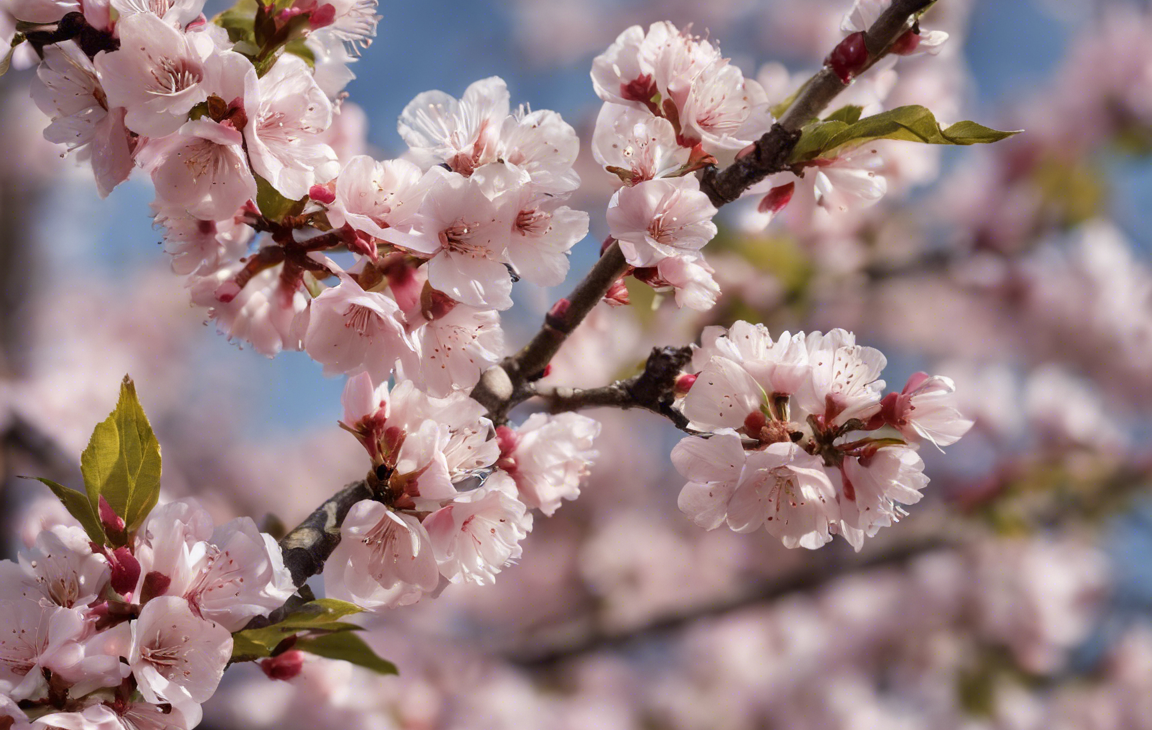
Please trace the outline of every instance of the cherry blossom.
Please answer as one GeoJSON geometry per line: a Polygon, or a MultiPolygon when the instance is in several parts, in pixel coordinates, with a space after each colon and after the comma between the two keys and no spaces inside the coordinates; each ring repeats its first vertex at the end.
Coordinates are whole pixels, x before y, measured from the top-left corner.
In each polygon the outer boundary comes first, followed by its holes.
{"type": "Polygon", "coordinates": [[[437,588],[440,576],[428,533],[422,524],[413,516],[396,512],[378,502],[366,500],[353,505],[341,527],[341,541],[329,559],[324,575],[326,595],[351,601],[366,608],[393,607],[412,604],[437,588]]]}
{"type": "Polygon", "coordinates": [[[187,601],[180,597],[167,596],[150,600],[142,609],[139,617],[132,625],[132,646],[128,661],[141,693],[149,703],[167,702],[179,707],[206,701],[215,692],[232,652],[232,638],[228,630],[216,623],[196,616],[187,601]]]}
{"type": "Polygon", "coordinates": [[[904,437],[910,440],[924,439],[939,447],[950,445],[959,440],[973,426],[973,421],[964,418],[958,409],[955,385],[951,379],[943,376],[930,376],[925,373],[917,373],[911,377],[900,393],[887,395],[883,403],[883,414],[885,421],[896,427],[904,437]]]}
{"type": "Polygon", "coordinates": [[[48,685],[44,670],[54,670],[57,660],[67,664],[71,650],[84,631],[84,619],[78,610],[45,605],[25,598],[7,599],[10,594],[6,588],[0,603],[0,692],[16,700],[28,699],[40,693],[48,685]]]}
{"type": "Polygon", "coordinates": [[[617,191],[609,206],[607,217],[611,234],[619,243],[629,264],[639,267],[655,265],[665,258],[676,256],[695,258],[702,247],[716,235],[717,229],[711,219],[717,212],[704,193],[700,191],[698,181],[692,177],[649,180],[617,191]]]}
{"type": "Polygon", "coordinates": [[[254,234],[252,227],[238,221],[235,217],[218,220],[203,220],[188,214],[183,208],[167,206],[153,202],[152,206],[155,225],[163,227],[165,250],[172,258],[172,268],[175,273],[206,275],[213,273],[223,265],[237,261],[246,253],[254,234]]]}
{"type": "Polygon", "coordinates": [[[104,197],[129,176],[133,166],[133,155],[136,145],[125,126],[125,109],[108,106],[107,97],[98,79],[94,65],[72,41],[44,48],[44,61],[37,70],[36,81],[32,84],[31,95],[36,105],[53,120],[43,133],[48,141],[65,145],[82,160],[91,160],[99,194],[104,197]]]}
{"type": "Polygon", "coordinates": [[[416,356],[415,346],[405,329],[402,315],[396,302],[384,294],[366,291],[350,276],[342,275],[339,285],[326,290],[310,302],[294,326],[300,331],[304,349],[315,360],[324,365],[325,374],[353,373],[364,368],[377,381],[387,380],[398,361],[413,363],[416,356]]]}
{"type": "MultiPolygon", "coordinates": [[[[19,566],[24,574],[22,583],[34,588],[34,592],[24,592],[25,596],[44,604],[70,608],[87,606],[96,600],[108,583],[110,576],[108,561],[101,555],[93,552],[87,535],[78,527],[58,526],[38,534],[34,547],[19,554],[19,566]]],[[[7,590],[15,588],[5,580],[7,590]]]]}
{"type": "Polygon", "coordinates": [[[668,120],[630,106],[615,104],[604,104],[598,116],[592,140],[592,150],[595,160],[627,184],[634,184],[650,179],[673,176],[688,164],[691,151],[677,143],[675,129],[668,120]]]}
{"type": "Polygon", "coordinates": [[[199,219],[218,220],[230,217],[243,205],[257,195],[257,186],[244,149],[244,136],[228,121],[220,123],[204,118],[185,123],[176,134],[154,143],[149,150],[150,157],[155,156],[151,174],[159,198],[164,205],[180,208],[199,219]]]}
{"type": "Polygon", "coordinates": [[[424,323],[413,334],[419,341],[420,360],[418,368],[414,373],[401,363],[402,374],[417,383],[433,397],[444,397],[457,389],[466,390],[477,383],[482,372],[499,361],[505,352],[505,341],[497,313],[458,304],[442,315],[424,323]]]}
{"type": "Polygon", "coordinates": [[[195,20],[201,16],[205,0],[111,0],[110,5],[123,18],[142,13],[147,13],[155,15],[179,29],[183,29],[195,20]]]}
{"type": "Polygon", "coordinates": [[[537,413],[531,415],[517,429],[501,426],[498,431],[501,453],[498,467],[513,479],[520,498],[528,507],[538,509],[547,516],[552,516],[560,506],[563,499],[574,500],[579,494],[581,482],[586,476],[598,453],[592,448],[593,442],[600,432],[600,423],[590,418],[572,413],[566,413],[553,416],[537,413]]]}
{"type": "Polygon", "coordinates": [[[495,143],[505,119],[510,114],[510,96],[504,81],[496,76],[472,83],[459,100],[441,91],[431,91],[420,94],[405,107],[399,119],[399,132],[412,151],[412,159],[425,169],[437,164],[446,164],[455,171],[468,176],[477,166],[495,160],[495,143]]]}
{"type": "Polygon", "coordinates": [[[95,60],[95,68],[110,107],[126,108],[125,126],[143,136],[158,137],[173,133],[184,124],[193,106],[206,100],[207,94],[202,84],[205,77],[205,61],[213,50],[212,43],[205,33],[182,33],[151,13],[139,13],[122,19],[118,24],[121,50],[99,55],[95,60]]]}
{"type": "Polygon", "coordinates": [[[348,225],[371,236],[383,238],[385,228],[406,225],[420,208],[430,178],[424,178],[419,168],[411,162],[401,159],[378,162],[362,155],[349,160],[337,179],[334,204],[329,208],[328,217],[334,226],[348,225]]]}
{"type": "MultiPolygon", "coordinates": [[[[893,0],[855,0],[853,6],[845,16],[840,27],[844,33],[853,33],[865,31],[891,6],[893,0]]],[[[903,55],[925,52],[935,55],[940,52],[942,45],[947,41],[949,34],[943,31],[925,31],[918,28],[908,32],[905,37],[898,40],[896,53],[903,55]]]]}
{"type": "Polygon", "coordinates": [[[923,473],[923,461],[914,449],[903,446],[887,446],[878,449],[872,454],[859,458],[846,458],[843,465],[843,485],[840,503],[841,522],[840,531],[858,552],[862,548],[864,535],[874,536],[880,527],[887,526],[898,520],[903,513],[898,504],[910,505],[919,502],[922,497],[921,490],[928,484],[928,479],[923,473]]]}
{"type": "Polygon", "coordinates": [[[193,303],[207,308],[209,317],[216,321],[218,330],[229,338],[250,343],[257,352],[272,357],[283,349],[297,350],[301,348],[299,340],[292,335],[293,323],[298,313],[303,310],[308,302],[301,293],[285,286],[273,268],[256,275],[230,301],[222,301],[217,294],[221,286],[230,281],[241,267],[234,266],[221,269],[209,275],[193,277],[189,283],[193,303]]]}
{"type": "Polygon", "coordinates": [[[877,349],[856,345],[854,334],[839,329],[823,334],[818,332],[809,334],[806,339],[811,375],[796,394],[798,405],[808,413],[822,414],[833,423],[842,424],[852,419],[867,420],[879,410],[884,381],[878,378],[886,363],[886,358],[877,349]]]}
{"type": "Polygon", "coordinates": [[[481,585],[493,584],[497,572],[522,556],[521,542],[532,529],[532,518],[525,505],[515,497],[516,486],[509,476],[497,472],[488,477],[483,487],[459,495],[450,503],[428,516],[424,521],[440,571],[451,582],[467,581],[481,585]]]}

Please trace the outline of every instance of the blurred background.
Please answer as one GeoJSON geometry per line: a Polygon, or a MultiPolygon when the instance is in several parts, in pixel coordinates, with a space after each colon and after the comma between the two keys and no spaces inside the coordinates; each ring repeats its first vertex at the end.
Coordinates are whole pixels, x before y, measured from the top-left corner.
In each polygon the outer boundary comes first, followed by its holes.
{"type": "MultiPolygon", "coordinates": [[[[579,500],[537,523],[518,566],[502,572],[494,588],[452,587],[439,598],[376,618],[368,640],[402,672],[388,678],[317,658],[291,683],[269,681],[255,666],[236,666],[205,710],[204,726],[217,730],[330,726],[368,730],[750,730],[754,728],[1152,729],[1152,448],[1152,15],[1145,3],[1099,0],[942,0],[924,23],[952,34],[941,55],[902,60],[895,73],[861,78],[853,93],[885,107],[926,104],[945,122],[967,119],[1027,133],[991,147],[944,150],[886,143],[887,197],[875,208],[827,220],[788,210],[761,232],[749,206],[731,205],[707,254],[725,294],[709,314],[680,311],[635,288],[630,308],[599,309],[557,357],[551,381],[593,387],[634,371],[652,346],[692,341],[703,325],[762,320],[772,331],[844,327],[888,355],[890,387],[921,369],[953,376],[976,428],[947,454],[924,453],[932,483],[912,514],[855,553],[839,540],[817,552],[787,550],[769,536],[699,531],[675,509],[680,484],[666,456],[679,433],[649,413],[602,412],[601,456],[579,500]]],[[[151,226],[148,179],[135,176],[102,202],[87,173],[39,136],[48,122],[27,99],[27,68],[0,81],[0,508],[8,557],[58,508],[43,488],[13,475],[32,473],[79,485],[78,457],[92,428],[113,407],[122,375],[131,373],[164,448],[164,489],[169,496],[195,496],[224,520],[239,513],[290,526],[369,465],[355,441],[337,428],[343,380],[322,377],[319,365],[298,352],[267,359],[229,343],[190,306],[151,226]]],[[[517,101],[558,111],[582,133],[580,206],[591,213],[593,233],[573,251],[571,282],[555,292],[522,285],[504,327],[517,346],[597,256],[611,180],[592,162],[587,143],[599,105],[588,78],[591,59],[629,25],[667,19],[719,41],[726,55],[773,91],[805,77],[837,42],[848,0],[432,0],[416,4],[381,0],[379,36],[358,63],[341,116],[343,153],[394,156],[403,149],[394,120],[413,95],[433,87],[458,96],[472,80],[499,74],[517,101]]]]}

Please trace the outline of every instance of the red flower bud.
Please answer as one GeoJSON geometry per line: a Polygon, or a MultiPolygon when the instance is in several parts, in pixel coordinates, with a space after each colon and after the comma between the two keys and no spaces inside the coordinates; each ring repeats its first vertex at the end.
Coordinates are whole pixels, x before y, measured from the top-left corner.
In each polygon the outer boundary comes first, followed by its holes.
{"type": "Polygon", "coordinates": [[[167,576],[156,571],[152,571],[145,575],[140,597],[138,597],[141,604],[145,603],[153,598],[165,595],[171,583],[171,579],[167,576]]]}
{"type": "Polygon", "coordinates": [[[916,28],[912,28],[907,31],[890,46],[889,52],[898,55],[909,55],[915,52],[919,47],[921,41],[921,37],[916,28]]]}
{"type": "Polygon", "coordinates": [[[111,579],[111,586],[118,594],[125,595],[135,590],[141,571],[141,567],[138,561],[127,547],[115,548],[107,557],[110,565],[111,579]]]}
{"type": "Polygon", "coordinates": [[[269,679],[287,681],[296,677],[301,673],[304,662],[303,652],[293,649],[273,657],[265,659],[260,662],[260,667],[269,679]]]}
{"type": "Polygon", "coordinates": [[[857,32],[846,37],[832,52],[826,61],[826,65],[831,68],[842,82],[846,84],[864,69],[870,57],[865,41],[865,33],[857,32]]]}
{"type": "Polygon", "coordinates": [[[774,215],[784,208],[789,203],[793,196],[795,187],[795,182],[790,182],[786,184],[772,188],[759,203],[758,210],[761,213],[769,213],[774,215]]]}
{"type": "Polygon", "coordinates": [[[622,277],[613,283],[605,294],[604,299],[610,306],[622,306],[630,304],[630,295],[622,277]]]}
{"type": "Polygon", "coordinates": [[[322,185],[313,185],[309,190],[308,194],[311,199],[326,205],[333,203],[336,197],[334,192],[327,187],[322,185]]]}
{"type": "Polygon", "coordinates": [[[683,373],[676,377],[673,389],[673,393],[675,397],[683,397],[688,393],[698,378],[698,374],[687,373],[683,373]]]}
{"type": "Polygon", "coordinates": [[[562,323],[570,307],[570,302],[567,298],[562,298],[555,303],[550,309],[546,316],[546,320],[562,323]]]}

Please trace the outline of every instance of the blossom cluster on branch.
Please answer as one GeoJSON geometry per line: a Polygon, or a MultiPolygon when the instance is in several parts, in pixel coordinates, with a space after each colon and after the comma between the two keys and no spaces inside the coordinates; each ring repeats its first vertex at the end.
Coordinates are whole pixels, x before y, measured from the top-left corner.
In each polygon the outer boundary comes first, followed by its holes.
{"type": "MultiPolygon", "coordinates": [[[[14,722],[71,730],[125,726],[192,727],[229,661],[261,660],[268,675],[285,680],[300,672],[300,650],[389,670],[340,619],[357,611],[410,605],[455,583],[489,584],[520,556],[536,510],[548,516],[577,495],[593,460],[600,424],[573,411],[592,405],[643,406],[691,433],[672,452],[672,462],[688,481],[678,503],[698,526],[748,532],[763,525],[787,547],[818,548],[840,533],[854,546],[897,519],[927,484],[917,445],[951,445],[972,425],[957,411],[952,381],[919,373],[898,393],[883,394],[885,357],[842,330],[778,336],[747,322],[705,330],[699,347],[657,350],[641,374],[512,423],[507,411],[540,392],[529,386],[482,396],[488,373],[515,373],[523,387],[544,375],[549,356],[527,368],[507,354],[499,313],[511,307],[514,282],[559,286],[568,277],[569,251],[589,233],[590,216],[565,204],[582,183],[573,168],[581,146],[575,130],[552,111],[516,107],[501,78],[477,80],[458,98],[436,90],[417,95],[400,115],[399,131],[409,150],[394,160],[336,154],[334,132],[355,54],[376,33],[374,1],[245,0],[209,22],[197,0],[138,4],[123,0],[6,0],[19,25],[14,41],[40,58],[32,99],[52,120],[44,135],[89,161],[102,196],[139,168],[150,175],[156,194],[152,207],[175,271],[221,333],[266,355],[297,349],[346,381],[342,426],[362,445],[372,464],[364,479],[331,498],[277,548],[248,519],[217,529],[195,505],[177,502],[159,507],[159,449],[128,380],[114,415],[99,425],[82,459],[87,495],[49,484],[81,527],[58,528],[4,581],[2,599],[22,595],[1,641],[14,722]],[[321,569],[327,598],[316,602],[302,582],[321,569]],[[306,555],[308,570],[290,564],[295,550],[306,555]]],[[[628,304],[627,274],[697,311],[712,308],[721,292],[700,250],[716,236],[719,206],[746,193],[768,215],[781,211],[809,181],[811,202],[833,213],[884,194],[871,145],[880,140],[955,145],[992,143],[1010,135],[967,121],[943,127],[924,106],[904,106],[873,114],[851,103],[820,119],[829,101],[871,67],[943,42],[918,26],[925,0],[857,0],[822,71],[790,98],[775,99],[722,55],[716,44],[666,23],[629,28],[593,63],[592,84],[604,103],[592,139],[592,155],[618,185],[607,208],[605,254],[572,296],[553,305],[541,333],[560,332],[551,354],[598,301],[628,304]],[[734,197],[719,188],[724,174],[741,182],[734,197]]]]}

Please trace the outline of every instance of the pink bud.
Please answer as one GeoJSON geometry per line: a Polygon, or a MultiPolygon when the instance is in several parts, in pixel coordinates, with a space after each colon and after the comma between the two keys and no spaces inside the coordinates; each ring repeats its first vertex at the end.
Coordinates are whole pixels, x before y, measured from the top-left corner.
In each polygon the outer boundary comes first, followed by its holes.
{"type": "Polygon", "coordinates": [[[749,414],[744,421],[744,427],[747,433],[754,438],[758,438],[761,430],[767,425],[767,417],[762,411],[756,411],[749,414]]]}
{"type": "Polygon", "coordinates": [[[683,373],[676,377],[673,389],[673,393],[675,397],[684,397],[690,390],[698,378],[697,374],[683,373]]]}
{"type": "Polygon", "coordinates": [[[754,143],[745,147],[739,151],[736,155],[735,159],[739,160],[747,156],[753,152],[756,148],[756,144],[754,143]]]}
{"type": "Polygon", "coordinates": [[[139,579],[141,571],[141,567],[138,561],[127,547],[116,548],[108,557],[111,571],[111,586],[118,594],[125,595],[134,590],[139,579]]]}
{"type": "Polygon", "coordinates": [[[553,367],[551,363],[548,363],[545,367],[540,376],[541,379],[548,377],[552,373],[553,367]]]}
{"type": "Polygon", "coordinates": [[[269,679],[287,681],[296,677],[301,673],[304,663],[303,652],[294,649],[282,653],[276,656],[265,659],[260,662],[260,667],[269,679]]]}
{"type": "Polygon", "coordinates": [[[622,306],[630,304],[630,295],[622,277],[614,282],[604,296],[604,300],[611,306],[622,306]]]}
{"type": "Polygon", "coordinates": [[[519,440],[515,430],[507,426],[503,425],[496,428],[496,435],[501,457],[505,457],[511,454],[515,449],[519,440]]]}
{"type": "Polygon", "coordinates": [[[601,256],[615,241],[610,235],[602,243],[600,252],[601,256]]]}
{"type": "Polygon", "coordinates": [[[105,497],[101,494],[98,501],[98,511],[101,522],[106,531],[117,534],[122,533],[125,529],[125,521],[119,516],[118,516],[105,497]]]}
{"type": "Polygon", "coordinates": [[[546,319],[559,322],[563,322],[566,315],[570,307],[570,302],[567,298],[562,298],[555,303],[548,312],[546,319]]]}
{"type": "Polygon", "coordinates": [[[789,182],[787,184],[775,187],[770,190],[760,202],[758,206],[758,212],[765,213],[776,214],[781,210],[789,203],[793,196],[795,188],[795,182],[789,182]]]}
{"type": "Polygon", "coordinates": [[[321,6],[311,13],[309,21],[309,25],[313,30],[325,27],[333,23],[336,15],[336,8],[330,4],[326,4],[321,6]]]}
{"type": "Polygon", "coordinates": [[[309,190],[309,197],[314,200],[323,204],[328,205],[334,202],[336,198],[335,193],[327,187],[322,185],[313,185],[309,190]]]}
{"type": "Polygon", "coordinates": [[[907,56],[913,53],[919,48],[921,41],[921,37],[914,27],[906,32],[890,46],[889,52],[894,54],[907,56]]]}
{"type": "Polygon", "coordinates": [[[826,65],[832,69],[843,83],[847,84],[856,75],[862,71],[869,60],[870,56],[866,45],[864,32],[856,32],[843,39],[832,52],[826,61],[826,65]]]}

